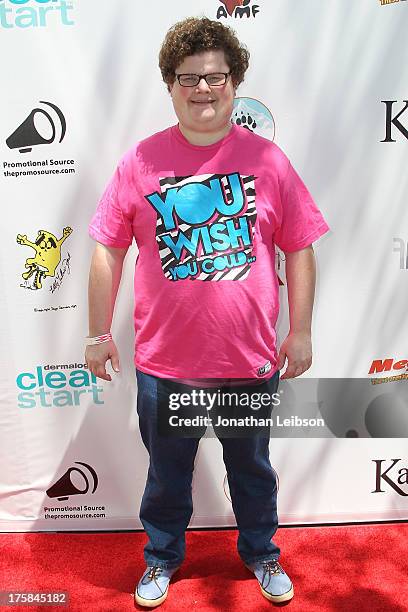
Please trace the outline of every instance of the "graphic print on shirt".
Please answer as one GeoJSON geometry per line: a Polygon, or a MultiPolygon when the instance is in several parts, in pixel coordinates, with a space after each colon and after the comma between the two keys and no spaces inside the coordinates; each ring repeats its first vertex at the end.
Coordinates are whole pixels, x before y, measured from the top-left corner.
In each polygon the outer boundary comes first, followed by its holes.
{"type": "Polygon", "coordinates": [[[168,177],[159,179],[161,193],[157,192],[144,196],[157,212],[156,236],[163,273],[170,280],[175,281],[184,279],[210,281],[229,280],[243,280],[249,276],[251,265],[256,259],[252,254],[257,214],[255,200],[255,176],[243,176],[236,172],[228,174],[217,174],[182,177],[168,177]]]}

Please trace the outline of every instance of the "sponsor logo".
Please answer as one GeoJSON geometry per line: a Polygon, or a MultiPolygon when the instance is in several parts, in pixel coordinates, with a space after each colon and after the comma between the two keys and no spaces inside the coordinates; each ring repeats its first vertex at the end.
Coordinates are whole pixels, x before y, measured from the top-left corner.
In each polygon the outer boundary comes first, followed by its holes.
{"type": "Polygon", "coordinates": [[[37,290],[42,289],[43,285],[42,282],[47,277],[53,277],[54,280],[50,287],[50,291],[53,293],[60,287],[66,274],[70,275],[70,269],[71,257],[69,252],[61,262],[61,246],[64,242],[71,234],[73,230],[69,227],[64,227],[62,235],[59,239],[54,235],[46,230],[39,230],[36,238],[34,242],[28,240],[27,235],[17,234],[17,243],[34,249],[35,253],[34,257],[27,258],[25,264],[27,271],[22,273],[22,277],[25,281],[19,286],[26,289],[37,290]]]}
{"type": "MultiPolygon", "coordinates": [[[[70,467],[61,478],[56,481],[46,492],[49,498],[56,498],[60,501],[67,500],[71,495],[86,494],[89,490],[89,479],[86,472],[76,467],[70,467]],[[70,474],[74,472],[79,473],[83,480],[79,485],[72,482],[70,474]],[[84,489],[80,489],[81,484],[86,487],[84,489]]],[[[96,491],[98,484],[98,477],[94,469],[88,464],[81,462],[75,462],[75,464],[86,467],[92,478],[92,495],[96,491]]]]}
{"type": "Polygon", "coordinates": [[[234,123],[248,130],[273,141],[275,136],[275,124],[273,116],[271,112],[263,103],[256,99],[248,97],[237,97],[234,101],[233,111],[231,119],[234,123]]]}
{"type": "Polygon", "coordinates": [[[375,488],[371,493],[383,493],[391,489],[401,496],[408,496],[408,467],[402,467],[398,465],[402,460],[401,458],[397,459],[391,459],[389,464],[387,464],[385,459],[372,459],[376,466],[375,477],[375,488]],[[405,484],[405,490],[402,488],[405,484]]]}
{"type": "Polygon", "coordinates": [[[270,361],[267,361],[266,364],[258,369],[258,375],[261,376],[262,376],[271,370],[271,365],[270,361]]]}
{"type": "Polygon", "coordinates": [[[81,402],[89,400],[88,394],[92,394],[92,402],[96,405],[105,404],[101,397],[104,387],[99,387],[95,375],[87,370],[86,365],[80,363],[53,365],[37,365],[34,371],[28,371],[19,373],[16,378],[16,382],[19,392],[17,398],[18,408],[25,409],[80,406],[81,402]]]}
{"type": "MultiPolygon", "coordinates": [[[[81,461],[77,461],[45,492],[50,499],[55,499],[59,502],[68,500],[72,496],[94,494],[98,487],[99,481],[98,476],[94,468],[90,465],[81,461]]],[[[94,518],[106,518],[106,505],[99,504],[97,505],[86,505],[84,504],[72,506],[44,506],[43,510],[45,519],[55,519],[94,518]]]]}
{"type": "Polygon", "coordinates": [[[389,372],[394,374],[391,376],[384,376],[380,378],[375,378],[371,379],[372,384],[377,384],[387,382],[395,382],[395,381],[408,379],[408,359],[397,360],[390,358],[386,358],[384,359],[376,359],[372,361],[368,374],[372,375],[377,374],[381,374],[389,372]]]}
{"type": "Polygon", "coordinates": [[[61,144],[66,134],[66,119],[60,108],[52,102],[40,101],[38,106],[32,109],[27,116],[5,140],[8,149],[22,154],[24,161],[2,160],[3,175],[7,178],[16,178],[30,176],[55,175],[75,174],[75,159],[44,158],[35,160],[27,158],[27,154],[40,147],[48,146],[56,143],[61,144]]]}
{"type": "Polygon", "coordinates": [[[221,5],[218,9],[216,15],[217,19],[232,17],[237,18],[246,18],[255,17],[259,12],[259,5],[251,3],[251,0],[220,0],[221,5]]]}
{"type": "Polygon", "coordinates": [[[61,110],[54,104],[50,102],[40,101],[40,103],[46,106],[46,109],[41,108],[34,108],[24,120],[6,140],[7,146],[11,149],[17,149],[22,153],[31,152],[33,146],[52,144],[55,140],[57,136],[57,126],[58,132],[59,143],[63,141],[66,131],[66,120],[61,110]]]}
{"type": "Polygon", "coordinates": [[[16,178],[28,176],[56,175],[67,174],[75,174],[76,171],[74,165],[75,163],[73,159],[54,159],[51,158],[40,161],[10,162],[3,161],[3,174],[5,178],[14,177],[16,178]]]}
{"type": "Polygon", "coordinates": [[[257,215],[255,203],[255,176],[242,176],[237,172],[225,175],[203,175],[183,177],[169,177],[158,180],[162,191],[144,196],[157,212],[156,236],[163,273],[171,282],[185,279],[206,281],[243,280],[249,275],[251,264],[257,259],[252,254],[255,226],[257,215]]]}
{"type": "Polygon", "coordinates": [[[0,0],[0,26],[5,29],[20,28],[24,29],[42,27],[46,27],[50,25],[60,24],[66,26],[71,26],[75,24],[72,18],[73,4],[73,0],[0,0]]]}
{"type": "Polygon", "coordinates": [[[398,253],[399,257],[399,268],[402,270],[408,270],[408,242],[401,238],[393,238],[393,244],[394,242],[393,251],[394,253],[398,253]]]}
{"type": "Polygon", "coordinates": [[[380,101],[386,105],[385,124],[385,130],[386,134],[384,140],[379,142],[395,142],[397,141],[391,137],[393,132],[392,127],[396,128],[407,140],[408,138],[408,130],[401,122],[399,118],[405,113],[408,107],[408,100],[404,100],[405,106],[401,109],[395,112],[393,108],[394,104],[398,102],[397,100],[383,100],[380,101]]]}
{"type": "Polygon", "coordinates": [[[407,1],[405,0],[379,0],[380,4],[380,5],[384,5],[393,4],[393,3],[407,1]]]}

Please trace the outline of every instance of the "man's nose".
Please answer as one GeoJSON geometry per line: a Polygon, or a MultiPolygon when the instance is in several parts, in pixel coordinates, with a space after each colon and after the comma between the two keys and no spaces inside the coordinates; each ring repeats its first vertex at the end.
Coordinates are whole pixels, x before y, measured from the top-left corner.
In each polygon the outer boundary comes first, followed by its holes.
{"type": "Polygon", "coordinates": [[[196,90],[199,92],[206,92],[204,93],[211,91],[211,89],[203,76],[200,80],[196,87],[196,90]]]}

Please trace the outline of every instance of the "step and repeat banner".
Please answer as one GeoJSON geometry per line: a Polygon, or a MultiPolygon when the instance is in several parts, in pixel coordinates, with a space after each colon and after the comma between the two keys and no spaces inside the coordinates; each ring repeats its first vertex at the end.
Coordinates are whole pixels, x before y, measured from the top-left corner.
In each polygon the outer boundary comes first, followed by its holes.
{"type": "MultiPolygon", "coordinates": [[[[94,378],[84,364],[84,338],[87,334],[87,282],[93,243],[86,231],[102,191],[122,154],[138,141],[177,122],[158,67],[158,53],[168,27],[186,17],[203,15],[233,27],[251,53],[250,69],[236,96],[232,121],[279,144],[309,189],[332,229],[315,246],[318,275],[313,327],[314,366],[300,379],[282,382],[270,444],[271,462],[279,477],[279,514],[281,524],[408,519],[408,369],[406,307],[408,300],[408,68],[405,61],[408,0],[354,2],[311,0],[207,0],[164,2],[73,0],[0,0],[0,37],[3,85],[0,100],[0,143],[2,223],[1,257],[0,480],[0,531],[140,529],[138,513],[149,461],[138,430],[133,352],[133,272],[138,249],[134,244],[127,254],[112,331],[121,355],[121,371],[111,383],[94,378]]],[[[193,485],[195,507],[191,526],[235,525],[219,441],[210,434],[200,442],[193,485]]],[[[276,265],[280,281],[281,307],[278,329],[280,342],[286,337],[288,322],[284,254],[277,252],[276,265]]]]}

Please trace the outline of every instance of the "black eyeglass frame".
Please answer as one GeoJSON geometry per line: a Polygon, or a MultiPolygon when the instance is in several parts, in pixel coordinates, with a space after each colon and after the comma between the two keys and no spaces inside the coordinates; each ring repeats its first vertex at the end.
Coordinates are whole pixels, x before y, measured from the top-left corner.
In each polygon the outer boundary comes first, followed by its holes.
{"type": "Polygon", "coordinates": [[[202,79],[206,80],[207,85],[211,87],[217,87],[225,85],[229,76],[231,75],[231,72],[224,73],[222,72],[216,72],[214,73],[210,73],[203,75],[192,73],[185,73],[175,74],[178,82],[182,87],[197,87],[202,79]],[[207,77],[214,75],[223,75],[225,79],[224,82],[216,85],[208,83],[207,78],[207,77]],[[192,85],[183,85],[180,81],[180,77],[184,76],[193,76],[198,77],[198,81],[192,85]]]}

